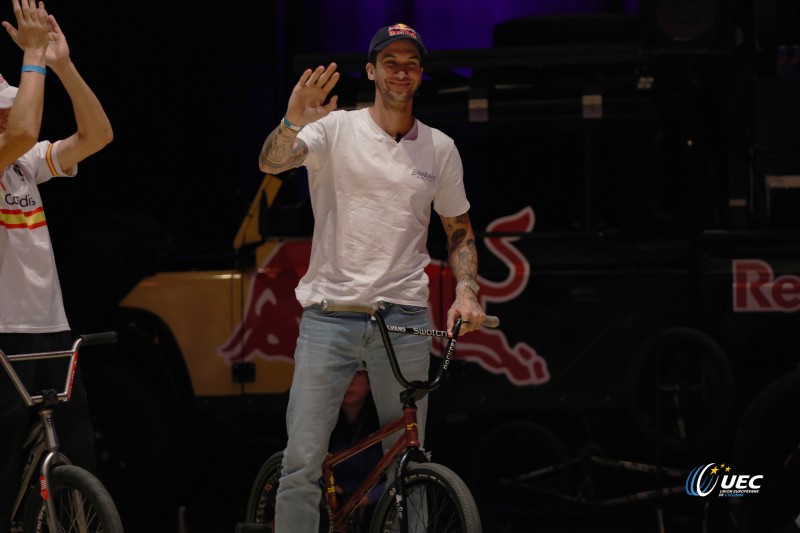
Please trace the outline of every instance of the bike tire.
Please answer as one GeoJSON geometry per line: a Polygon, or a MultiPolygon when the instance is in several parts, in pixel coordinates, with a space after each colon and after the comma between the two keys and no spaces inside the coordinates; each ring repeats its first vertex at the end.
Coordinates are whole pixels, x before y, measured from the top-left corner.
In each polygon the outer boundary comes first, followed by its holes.
{"type": "MultiPolygon", "coordinates": [[[[48,492],[55,504],[61,533],[84,532],[123,533],[124,529],[115,503],[102,483],[92,474],[83,468],[73,465],[58,465],[51,470],[48,492]],[[79,498],[81,502],[75,502],[75,497],[79,498]]],[[[30,490],[26,505],[23,526],[23,533],[49,533],[46,506],[39,494],[38,486],[30,490]]]]}
{"type": "Polygon", "coordinates": [[[630,412],[635,423],[648,440],[668,453],[707,452],[720,443],[720,438],[729,427],[732,416],[736,386],[731,364],[724,350],[713,338],[701,331],[685,327],[672,327],[651,336],[637,351],[630,364],[630,412]]]}
{"type": "MultiPolygon", "coordinates": [[[[461,478],[447,467],[434,463],[422,463],[411,466],[406,473],[404,480],[407,492],[405,504],[409,521],[409,532],[414,532],[414,519],[422,517],[425,526],[424,531],[431,533],[482,533],[481,524],[477,506],[467,486],[461,478]],[[424,494],[427,505],[426,509],[412,508],[414,495],[424,494]]],[[[397,487],[396,483],[392,483],[383,494],[376,507],[370,529],[370,533],[391,533],[399,531],[400,525],[397,521],[395,499],[397,487]]]]}
{"type": "Polygon", "coordinates": [[[800,408],[800,371],[794,371],[777,379],[762,390],[747,407],[740,419],[733,445],[731,463],[736,469],[735,473],[764,476],[764,483],[758,493],[739,498],[727,498],[731,518],[736,525],[737,533],[767,533],[787,531],[797,531],[795,521],[800,511],[800,427],[798,427],[796,414],[800,408]]]}
{"type": "MultiPolygon", "coordinates": [[[[247,524],[254,525],[266,526],[267,531],[274,531],[274,523],[276,499],[281,473],[284,451],[279,451],[270,456],[262,465],[251,487],[247,503],[245,520],[247,524]]],[[[320,533],[327,533],[331,531],[330,524],[331,520],[327,505],[321,500],[320,507],[320,533]]]]}
{"type": "Polygon", "coordinates": [[[565,517],[572,516],[575,510],[562,495],[574,496],[579,492],[579,486],[586,478],[582,468],[571,468],[540,475],[533,479],[524,477],[527,473],[566,463],[569,457],[566,447],[558,435],[544,425],[524,420],[516,420],[500,424],[487,433],[478,443],[470,465],[470,482],[486,528],[494,533],[529,533],[532,523],[543,530],[559,530],[565,517]]]}

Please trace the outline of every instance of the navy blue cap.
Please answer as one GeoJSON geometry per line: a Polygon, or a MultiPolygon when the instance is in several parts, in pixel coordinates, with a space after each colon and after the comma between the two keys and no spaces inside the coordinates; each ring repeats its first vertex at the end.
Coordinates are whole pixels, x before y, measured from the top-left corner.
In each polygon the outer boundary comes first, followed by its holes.
{"type": "Polygon", "coordinates": [[[418,32],[406,24],[398,23],[393,25],[380,28],[376,33],[370,44],[368,55],[368,59],[372,57],[372,54],[378,52],[384,48],[390,43],[400,39],[408,39],[414,41],[419,48],[422,55],[427,54],[427,51],[418,32]]]}

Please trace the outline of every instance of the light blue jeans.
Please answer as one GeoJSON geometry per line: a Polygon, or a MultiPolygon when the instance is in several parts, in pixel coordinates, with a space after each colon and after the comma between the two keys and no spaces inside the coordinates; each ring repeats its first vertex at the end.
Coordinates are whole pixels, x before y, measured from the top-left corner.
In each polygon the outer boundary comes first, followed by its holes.
{"type": "MultiPolygon", "coordinates": [[[[321,490],[319,482],[322,462],[327,452],[330,435],[337,420],[340,406],[348,385],[359,366],[366,366],[380,422],[384,424],[398,417],[403,412],[399,397],[402,388],[393,375],[376,322],[369,315],[343,312],[323,312],[318,305],[304,308],[295,354],[295,368],[286,416],[288,436],[276,505],[276,532],[281,533],[317,533],[319,528],[321,490]]],[[[407,380],[427,380],[430,361],[431,337],[405,334],[390,334],[402,372],[407,380]]],[[[430,327],[426,308],[386,303],[382,313],[387,324],[423,328],[430,327]]],[[[424,441],[427,401],[427,397],[417,402],[420,443],[424,441]]],[[[383,442],[384,452],[390,447],[395,438],[383,442]]]]}

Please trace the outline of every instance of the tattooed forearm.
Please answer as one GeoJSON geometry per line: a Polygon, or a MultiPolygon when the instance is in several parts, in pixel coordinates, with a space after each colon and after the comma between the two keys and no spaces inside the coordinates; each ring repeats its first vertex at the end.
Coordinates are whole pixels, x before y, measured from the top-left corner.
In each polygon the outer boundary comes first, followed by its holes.
{"type": "Polygon", "coordinates": [[[468,215],[464,214],[456,217],[441,217],[448,239],[448,254],[451,268],[456,280],[476,279],[478,265],[475,238],[468,215]]]}
{"type": "Polygon", "coordinates": [[[477,252],[475,246],[474,240],[465,242],[463,246],[459,247],[450,257],[451,267],[456,280],[470,279],[473,280],[477,277],[477,252]]]}
{"type": "Polygon", "coordinates": [[[259,164],[260,170],[266,173],[277,174],[290,169],[295,168],[301,165],[307,154],[307,148],[305,144],[302,140],[296,139],[296,134],[279,125],[276,129],[271,132],[263,144],[259,159],[259,164]]]}

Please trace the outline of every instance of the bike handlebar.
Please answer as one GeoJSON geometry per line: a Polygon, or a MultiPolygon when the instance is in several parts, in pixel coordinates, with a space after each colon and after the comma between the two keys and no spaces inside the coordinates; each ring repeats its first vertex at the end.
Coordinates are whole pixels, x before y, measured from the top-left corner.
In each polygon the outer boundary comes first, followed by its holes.
{"type": "MultiPolygon", "coordinates": [[[[323,299],[320,304],[323,311],[336,312],[355,312],[368,314],[373,316],[377,311],[381,309],[381,304],[378,302],[371,303],[355,302],[340,302],[330,299],[323,299]]],[[[487,315],[482,327],[495,328],[499,326],[499,317],[492,315],[487,315]]]]}
{"type": "MultiPolygon", "coordinates": [[[[367,314],[373,316],[379,325],[382,338],[394,376],[405,389],[401,394],[401,402],[419,400],[439,386],[443,372],[447,369],[452,358],[462,322],[460,317],[456,319],[453,329],[453,334],[449,335],[447,331],[441,330],[403,327],[386,324],[380,311],[382,307],[381,303],[347,302],[339,302],[329,299],[323,299],[320,303],[322,310],[328,312],[351,312],[367,314]],[[427,381],[410,381],[404,377],[400,368],[389,336],[389,332],[438,337],[448,337],[448,342],[442,353],[441,360],[434,377],[427,381]]],[[[487,327],[497,327],[499,323],[499,317],[488,315],[483,325],[487,327]]]]}

